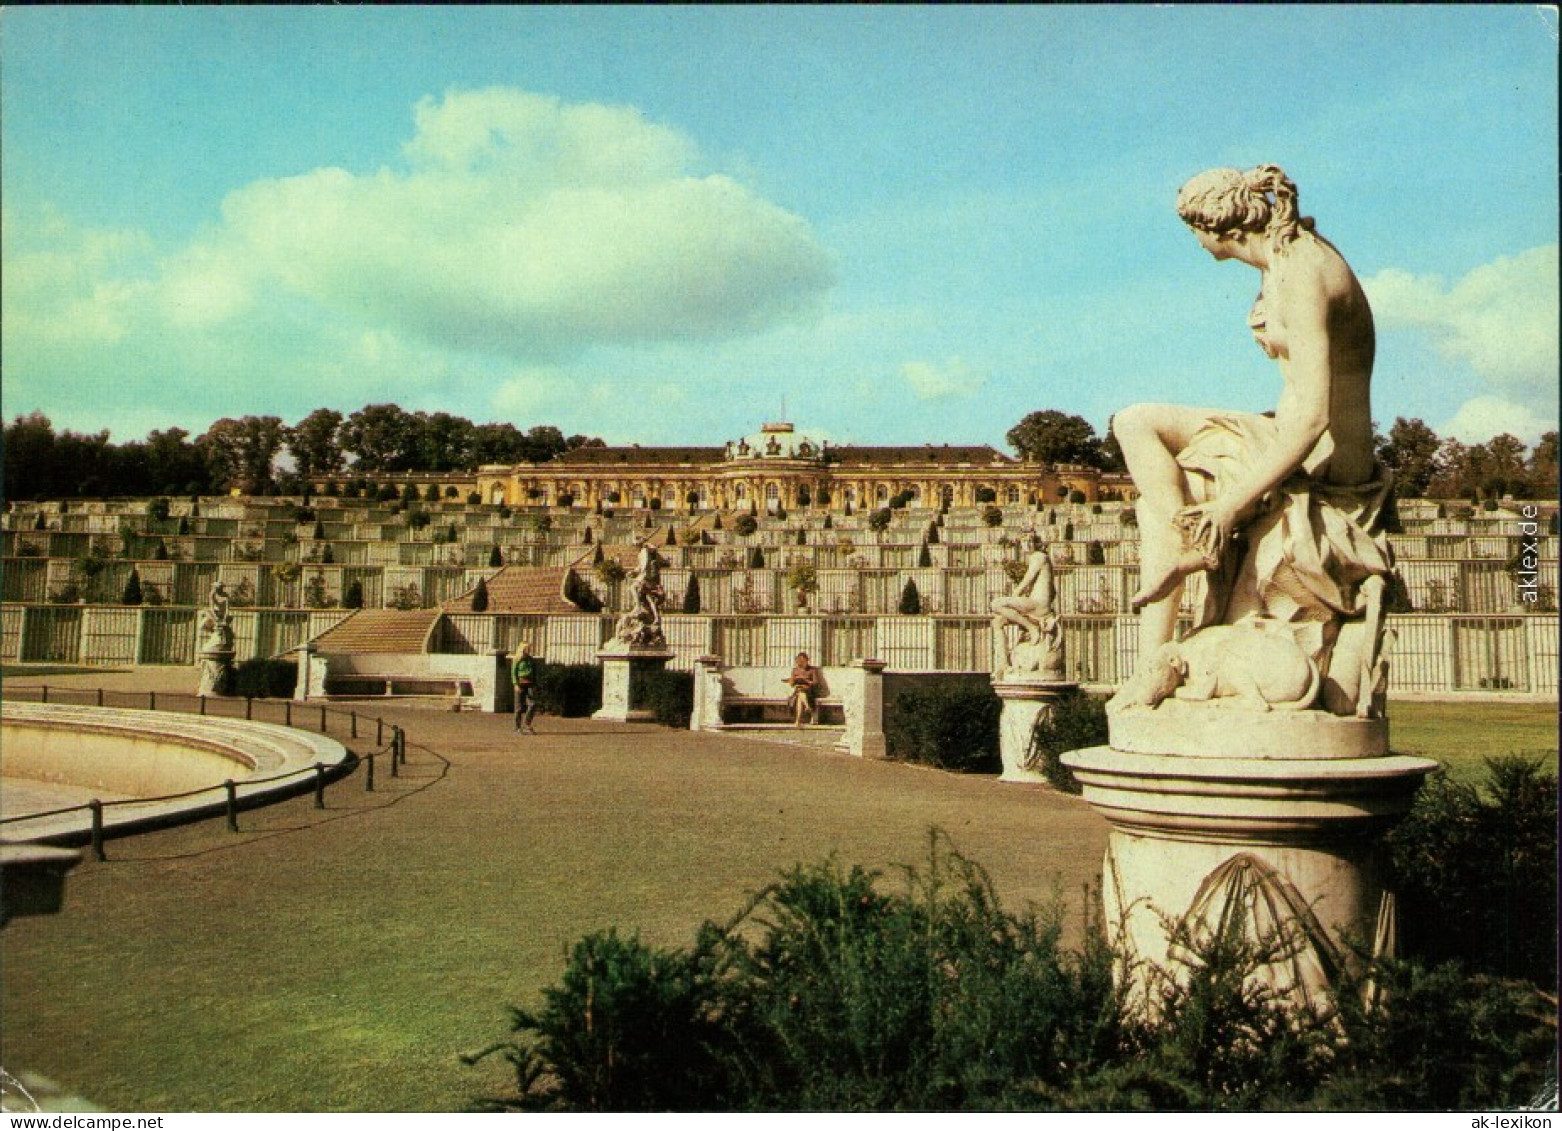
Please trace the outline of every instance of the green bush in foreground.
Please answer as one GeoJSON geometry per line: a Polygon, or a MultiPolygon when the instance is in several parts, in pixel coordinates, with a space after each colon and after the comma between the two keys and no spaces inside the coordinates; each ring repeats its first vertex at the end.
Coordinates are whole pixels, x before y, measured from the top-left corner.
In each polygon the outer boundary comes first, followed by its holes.
{"type": "Polygon", "coordinates": [[[1111,978],[1115,957],[1093,924],[1078,952],[1061,948],[1059,909],[1015,915],[1002,909],[983,870],[944,847],[936,833],[927,869],[906,868],[899,890],[886,890],[879,875],[832,862],[789,870],[723,927],[706,922],[689,949],[661,949],[608,930],[576,944],[560,984],[545,991],[538,1011],[512,1010],[513,1038],[467,1060],[500,1053],[515,1070],[516,1092],[486,1106],[527,1110],[628,1111],[671,1110],[1353,1110],[1500,1109],[1532,1102],[1553,1075],[1554,1036],[1532,986],[1464,976],[1457,967],[1386,961],[1369,971],[1379,993],[1369,1009],[1359,984],[1342,987],[1338,1013],[1289,1012],[1249,976],[1267,953],[1238,935],[1192,941],[1187,977],[1163,985],[1158,1022],[1139,1021],[1126,1010],[1111,978]]]}

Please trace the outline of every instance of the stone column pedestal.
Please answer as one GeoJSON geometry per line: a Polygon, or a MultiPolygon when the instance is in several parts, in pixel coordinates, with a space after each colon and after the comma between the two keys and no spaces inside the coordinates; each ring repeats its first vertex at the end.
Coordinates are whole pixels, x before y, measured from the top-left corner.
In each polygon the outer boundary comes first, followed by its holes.
{"type": "Polygon", "coordinates": [[[1201,940],[1234,923],[1249,942],[1279,942],[1274,958],[1254,975],[1296,1006],[1327,1000],[1342,973],[1357,966],[1360,947],[1372,955],[1392,955],[1397,947],[1394,898],[1388,887],[1381,836],[1406,814],[1433,761],[1387,754],[1387,720],[1336,717],[1320,711],[1256,712],[1169,700],[1156,710],[1130,709],[1112,717],[1112,745],[1075,751],[1064,756],[1090,802],[1112,825],[1101,885],[1107,933],[1125,954],[1132,997],[1153,1012],[1157,978],[1177,978],[1201,940]]]}
{"type": "Polygon", "coordinates": [[[887,665],[883,660],[865,659],[848,666],[843,678],[835,680],[836,689],[842,701],[846,729],[834,748],[839,752],[858,757],[881,760],[887,757],[887,746],[883,723],[883,673],[887,665]]]}
{"type": "Polygon", "coordinates": [[[722,729],[721,710],[722,687],[721,682],[721,657],[708,654],[698,657],[694,662],[694,687],[690,726],[691,731],[722,729]]]}
{"type": "Polygon", "coordinates": [[[630,648],[617,651],[605,651],[597,653],[603,669],[603,683],[602,706],[592,717],[604,721],[627,722],[651,721],[654,717],[652,712],[632,702],[632,691],[635,672],[643,671],[660,671],[675,655],[668,650],[630,648]]]}
{"type": "Polygon", "coordinates": [[[1079,684],[1071,681],[993,680],[993,688],[1002,701],[1002,712],[1000,720],[1000,750],[1003,768],[999,780],[1006,782],[1047,783],[1044,774],[1029,764],[1033,731],[1039,721],[1053,712],[1058,699],[1077,690],[1079,684]]]}
{"type": "Polygon", "coordinates": [[[199,681],[197,695],[210,697],[227,696],[232,685],[234,649],[202,649],[197,655],[199,667],[199,681]]]}

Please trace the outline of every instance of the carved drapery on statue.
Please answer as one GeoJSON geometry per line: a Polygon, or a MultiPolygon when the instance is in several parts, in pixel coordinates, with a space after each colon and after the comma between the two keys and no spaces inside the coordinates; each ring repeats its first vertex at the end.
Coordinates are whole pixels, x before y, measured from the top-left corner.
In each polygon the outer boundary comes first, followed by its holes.
{"type": "MultiPolygon", "coordinates": [[[[1384,528],[1392,506],[1391,477],[1380,465],[1370,482],[1347,487],[1323,483],[1298,470],[1268,494],[1231,544],[1207,565],[1205,595],[1186,639],[1168,645],[1136,674],[1116,705],[1154,707],[1169,696],[1199,700],[1230,699],[1260,709],[1318,707],[1337,715],[1380,717],[1386,682],[1384,596],[1393,573],[1393,559],[1384,528]],[[1317,671],[1316,686],[1305,703],[1283,692],[1279,701],[1259,686],[1259,678],[1276,670],[1247,663],[1258,653],[1286,668],[1274,642],[1283,637],[1294,642],[1294,655],[1317,671]],[[1199,667],[1208,646],[1220,635],[1219,651],[1229,657],[1223,673],[1199,667]],[[1210,629],[1230,626],[1224,635],[1210,629]]],[[[1278,436],[1273,417],[1231,414],[1212,417],[1177,456],[1192,504],[1210,502],[1246,478],[1278,436]]],[[[1299,694],[1304,680],[1286,688],[1299,694]]]]}

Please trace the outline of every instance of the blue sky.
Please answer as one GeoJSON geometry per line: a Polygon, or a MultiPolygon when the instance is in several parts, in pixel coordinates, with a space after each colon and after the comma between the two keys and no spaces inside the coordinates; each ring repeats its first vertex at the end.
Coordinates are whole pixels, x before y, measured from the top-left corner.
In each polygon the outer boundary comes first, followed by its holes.
{"type": "Polygon", "coordinates": [[[781,414],[839,443],[994,443],[1027,411],[1058,407],[1103,428],[1115,408],[1146,399],[1267,410],[1280,378],[1247,335],[1244,318],[1259,281],[1251,268],[1209,260],[1174,216],[1177,186],[1208,166],[1280,163],[1299,185],[1302,204],[1367,284],[1380,330],[1373,412],[1384,426],[1403,415],[1474,442],[1506,429],[1530,442],[1557,422],[1557,19],[1555,9],[1516,6],[880,8],[9,8],[0,13],[3,413],[43,410],[61,429],[110,429],[118,441],[174,424],[198,433],[220,416],[260,413],[295,421],[313,409],[385,402],[649,444],[719,444],[781,414]]]}

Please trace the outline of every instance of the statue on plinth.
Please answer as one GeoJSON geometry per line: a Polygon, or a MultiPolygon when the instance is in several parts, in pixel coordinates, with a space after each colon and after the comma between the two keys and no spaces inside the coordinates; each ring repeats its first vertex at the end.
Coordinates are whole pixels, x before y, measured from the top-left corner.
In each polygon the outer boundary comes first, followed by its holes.
{"type": "Polygon", "coordinates": [[[661,584],[661,568],[668,563],[658,554],[649,537],[640,541],[637,566],[628,576],[629,587],[634,603],[630,610],[619,618],[615,630],[615,640],[630,647],[645,648],[666,648],[666,641],[662,626],[661,607],[666,597],[661,584]]]}
{"type": "Polygon", "coordinates": [[[1027,536],[1030,549],[1024,573],[1008,594],[991,601],[992,673],[992,680],[1056,681],[1065,679],[1062,631],[1054,608],[1055,594],[1053,567],[1043,540],[1033,531],[1027,536]],[[1010,648],[1007,628],[1011,625],[1020,628],[1020,640],[1010,648]]]}
{"type": "Polygon", "coordinates": [[[1432,762],[1388,752],[1384,605],[1394,566],[1385,531],[1392,507],[1389,476],[1375,458],[1369,397],[1376,337],[1368,300],[1345,258],[1299,214],[1296,185],[1276,166],[1216,170],[1197,175],[1178,194],[1177,213],[1215,260],[1236,260],[1260,271],[1262,283],[1247,326],[1283,379],[1275,411],[1263,414],[1145,403],[1118,412],[1111,425],[1137,490],[1141,584],[1131,603],[1141,614],[1137,668],[1108,704],[1109,745],[1064,754],[1088,801],[1112,823],[1101,888],[1109,934],[1122,953],[1132,1001],[1152,1016],[1162,1000],[1158,980],[1185,977],[1201,946],[1236,929],[1271,956],[1250,975],[1286,1003],[1309,1008],[1335,993],[1363,943],[1377,956],[1395,953],[1395,896],[1387,885],[1381,837],[1407,811],[1432,762]],[[1184,581],[1196,573],[1206,582],[1191,632],[1175,640],[1184,581]]]}
{"type": "Polygon", "coordinates": [[[208,606],[203,612],[199,627],[201,640],[198,652],[200,679],[197,694],[202,696],[225,695],[235,656],[234,633],[229,605],[230,599],[223,582],[217,581],[210,590],[208,606]]]}
{"type": "Polygon", "coordinates": [[[1264,710],[1280,706],[1365,718],[1382,716],[1385,686],[1383,598],[1393,565],[1383,526],[1391,503],[1389,474],[1375,459],[1369,397],[1376,338],[1368,300],[1346,260],[1298,211],[1298,189],[1279,167],[1265,164],[1248,172],[1217,168],[1193,178],[1179,192],[1177,212],[1215,260],[1235,260],[1261,271],[1261,285],[1247,324],[1265,355],[1278,362],[1283,385],[1275,411],[1260,415],[1196,407],[1139,403],[1116,414],[1111,425],[1137,490],[1142,582],[1131,603],[1141,613],[1137,670],[1110,703],[1110,709],[1155,708],[1170,697],[1264,710]],[[1206,573],[1206,594],[1187,639],[1173,643],[1184,579],[1197,571],[1206,573]],[[1277,666],[1253,667],[1255,655],[1277,666]]]}

